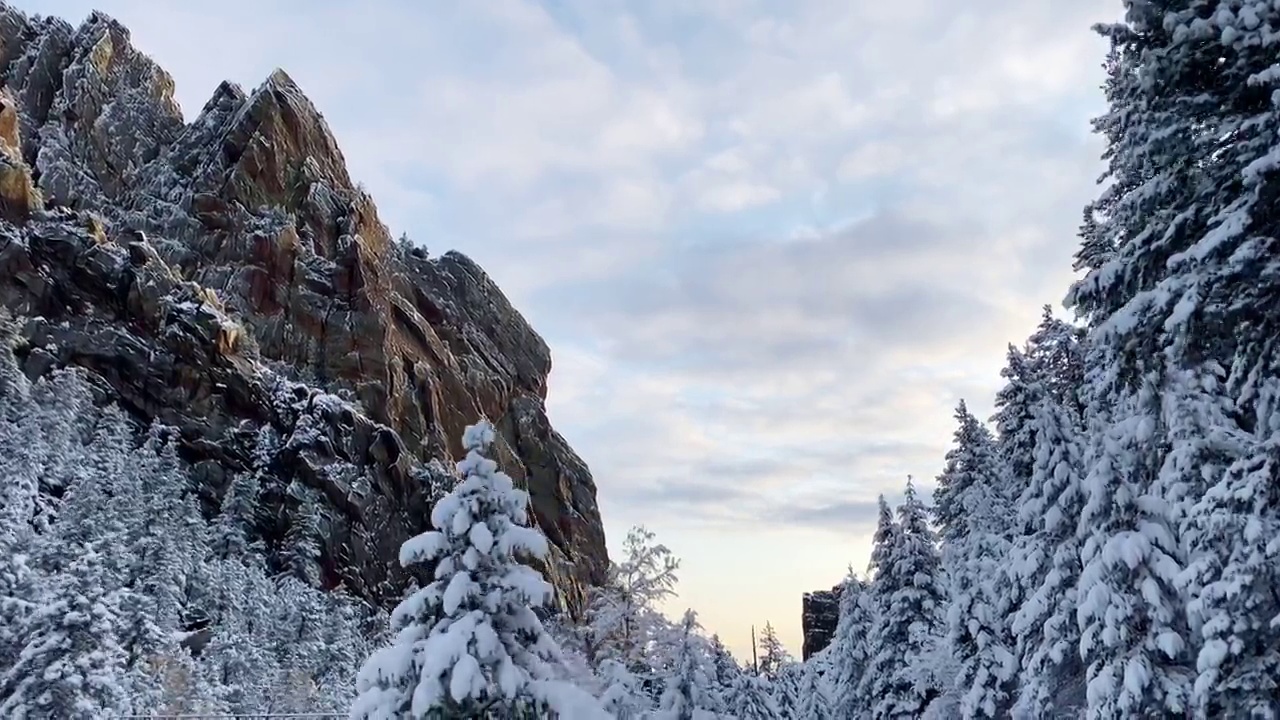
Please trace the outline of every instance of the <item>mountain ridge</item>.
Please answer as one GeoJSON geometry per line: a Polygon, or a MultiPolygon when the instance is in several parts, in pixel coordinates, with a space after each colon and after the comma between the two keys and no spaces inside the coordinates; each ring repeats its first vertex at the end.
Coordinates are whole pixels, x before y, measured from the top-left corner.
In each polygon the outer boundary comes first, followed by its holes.
{"type": "Polygon", "coordinates": [[[127,27],[97,11],[76,28],[61,19],[30,16],[0,2],[0,147],[0,305],[19,317],[22,368],[32,378],[69,365],[85,369],[104,394],[144,420],[159,420],[180,429],[182,453],[196,466],[209,507],[215,507],[232,474],[250,465],[257,431],[268,426],[283,437],[299,437],[299,423],[307,423],[308,439],[272,461],[280,516],[261,523],[266,539],[288,535],[295,483],[320,497],[327,521],[321,551],[327,579],[382,605],[397,597],[408,579],[394,561],[399,543],[424,528],[436,486],[448,482],[446,467],[462,456],[461,429],[484,416],[498,428],[497,454],[506,471],[529,490],[535,518],[553,548],[547,571],[565,606],[576,613],[588,587],[602,582],[608,562],[592,473],[548,420],[545,407],[551,350],[479,266],[458,252],[430,258],[423,249],[393,241],[369,195],[351,179],[338,143],[320,113],[286,72],[278,69],[251,93],[224,81],[190,124],[183,121],[170,75],[133,46],[127,27]]]}

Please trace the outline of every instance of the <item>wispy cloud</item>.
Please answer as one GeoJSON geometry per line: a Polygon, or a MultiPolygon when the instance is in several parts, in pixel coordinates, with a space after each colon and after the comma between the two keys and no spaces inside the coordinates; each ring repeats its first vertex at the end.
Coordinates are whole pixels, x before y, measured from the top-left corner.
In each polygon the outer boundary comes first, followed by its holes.
{"type": "Polygon", "coordinates": [[[975,0],[969,3],[715,0],[674,3],[603,0],[450,2],[394,0],[188,3],[135,0],[35,0],[23,9],[78,19],[96,5],[132,27],[136,42],[174,73],[182,106],[192,115],[223,78],[254,86],[278,65],[287,69],[330,120],[355,176],[371,188],[386,222],[435,251],[460,248],[488,269],[551,344],[556,363],[549,397],[554,421],[595,470],[611,539],[643,521],[685,558],[684,599],[700,604],[707,624],[743,648],[747,623],[770,618],[797,649],[800,592],[836,582],[849,562],[862,568],[876,494],[898,492],[907,473],[928,480],[940,469],[957,398],[987,411],[1005,346],[1030,332],[1043,302],[1057,302],[1068,281],[1079,209],[1093,191],[1099,150],[1086,121],[1099,110],[1102,46],[1088,25],[1119,16],[1119,0],[975,0]],[[772,575],[757,564],[777,559],[772,575]],[[742,590],[731,604],[715,598],[742,590]]]}

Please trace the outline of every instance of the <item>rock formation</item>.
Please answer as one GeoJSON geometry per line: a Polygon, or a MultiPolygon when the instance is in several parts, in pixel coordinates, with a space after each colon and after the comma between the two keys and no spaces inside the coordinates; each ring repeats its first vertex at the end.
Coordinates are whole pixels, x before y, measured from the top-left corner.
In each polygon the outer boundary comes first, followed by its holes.
{"type": "Polygon", "coordinates": [[[21,326],[18,354],[32,377],[69,365],[87,370],[106,401],[117,402],[143,420],[176,425],[212,513],[232,474],[253,468],[265,433],[278,439],[266,461],[262,493],[274,503],[259,524],[268,543],[287,534],[300,493],[320,498],[323,584],[337,584],[380,604],[397,595],[405,580],[394,562],[399,542],[424,528],[433,495],[459,455],[462,429],[484,415],[500,429],[499,461],[531,494],[534,516],[554,547],[547,571],[569,607],[577,607],[587,586],[601,581],[608,563],[592,475],[548,421],[544,405],[551,362],[549,348],[476,264],[456,252],[437,257],[391,240],[370,197],[348,176],[343,155],[319,112],[285,73],[278,70],[251,94],[224,82],[191,124],[183,121],[168,74],[132,46],[127,29],[97,12],[77,28],[57,18],[31,17],[0,3],[0,302],[21,326]]]}
{"type": "Polygon", "coordinates": [[[828,591],[819,591],[804,593],[802,601],[802,632],[803,636],[802,659],[807,660],[827,647],[833,638],[839,618],[839,604],[842,585],[838,585],[828,591]]]}

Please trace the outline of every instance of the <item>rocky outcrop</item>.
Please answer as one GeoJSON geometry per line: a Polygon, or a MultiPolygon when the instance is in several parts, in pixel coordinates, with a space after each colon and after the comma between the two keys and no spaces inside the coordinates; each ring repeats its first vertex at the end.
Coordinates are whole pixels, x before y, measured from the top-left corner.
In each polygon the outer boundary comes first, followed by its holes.
{"type": "Polygon", "coordinates": [[[804,593],[802,601],[802,631],[803,637],[802,658],[806,660],[825,649],[830,643],[834,635],[839,618],[839,605],[842,586],[838,585],[830,590],[804,593]]]}
{"type": "Polygon", "coordinates": [[[23,357],[29,375],[72,364],[92,373],[106,398],[117,400],[145,420],[158,419],[181,429],[184,453],[197,466],[211,509],[233,473],[249,470],[265,429],[281,443],[266,473],[267,493],[285,509],[263,522],[265,538],[287,535],[294,486],[308,487],[323,499],[325,581],[382,601],[399,591],[394,548],[424,525],[433,493],[460,452],[461,430],[481,416],[494,420],[500,432],[499,463],[530,491],[535,519],[554,547],[548,571],[567,604],[577,606],[586,587],[603,580],[607,559],[592,474],[547,420],[544,403],[551,364],[550,349],[481,269],[459,253],[435,257],[391,239],[371,198],[348,176],[344,158],[320,113],[282,70],[251,93],[225,82],[190,124],[179,113],[170,77],[131,45],[128,30],[98,12],[76,28],[57,18],[30,18],[0,3],[0,155],[0,301],[22,319],[23,357]],[[9,199],[7,176],[11,170],[30,202],[9,199]]]}

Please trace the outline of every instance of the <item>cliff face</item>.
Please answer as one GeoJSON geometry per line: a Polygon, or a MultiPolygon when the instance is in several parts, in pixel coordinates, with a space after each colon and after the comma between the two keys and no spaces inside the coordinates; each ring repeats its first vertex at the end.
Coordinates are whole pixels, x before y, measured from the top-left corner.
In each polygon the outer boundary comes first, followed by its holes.
{"type": "Polygon", "coordinates": [[[838,585],[830,590],[804,593],[802,601],[802,628],[803,638],[802,659],[807,660],[827,647],[833,638],[839,619],[839,605],[842,586],[838,585]]]}
{"type": "Polygon", "coordinates": [[[432,499],[428,479],[444,482],[442,467],[459,458],[461,430],[483,415],[500,428],[499,461],[531,494],[534,516],[554,548],[547,572],[569,605],[577,605],[586,586],[602,581],[607,559],[592,475],[548,421],[544,404],[551,362],[549,348],[476,264],[456,252],[436,258],[392,242],[372,200],[349,178],[343,156],[322,117],[287,75],[278,70],[251,94],[224,82],[190,125],[183,122],[168,75],[132,46],[127,29],[98,13],[76,28],[57,18],[30,18],[0,3],[0,302],[22,323],[20,355],[30,376],[68,365],[89,370],[106,400],[119,402],[144,420],[158,419],[181,429],[184,454],[195,464],[211,509],[233,473],[253,469],[265,430],[282,441],[266,463],[265,494],[284,508],[262,521],[266,538],[286,535],[298,485],[322,499],[324,581],[384,602],[403,584],[394,563],[399,542],[424,528],[432,499]]]}

